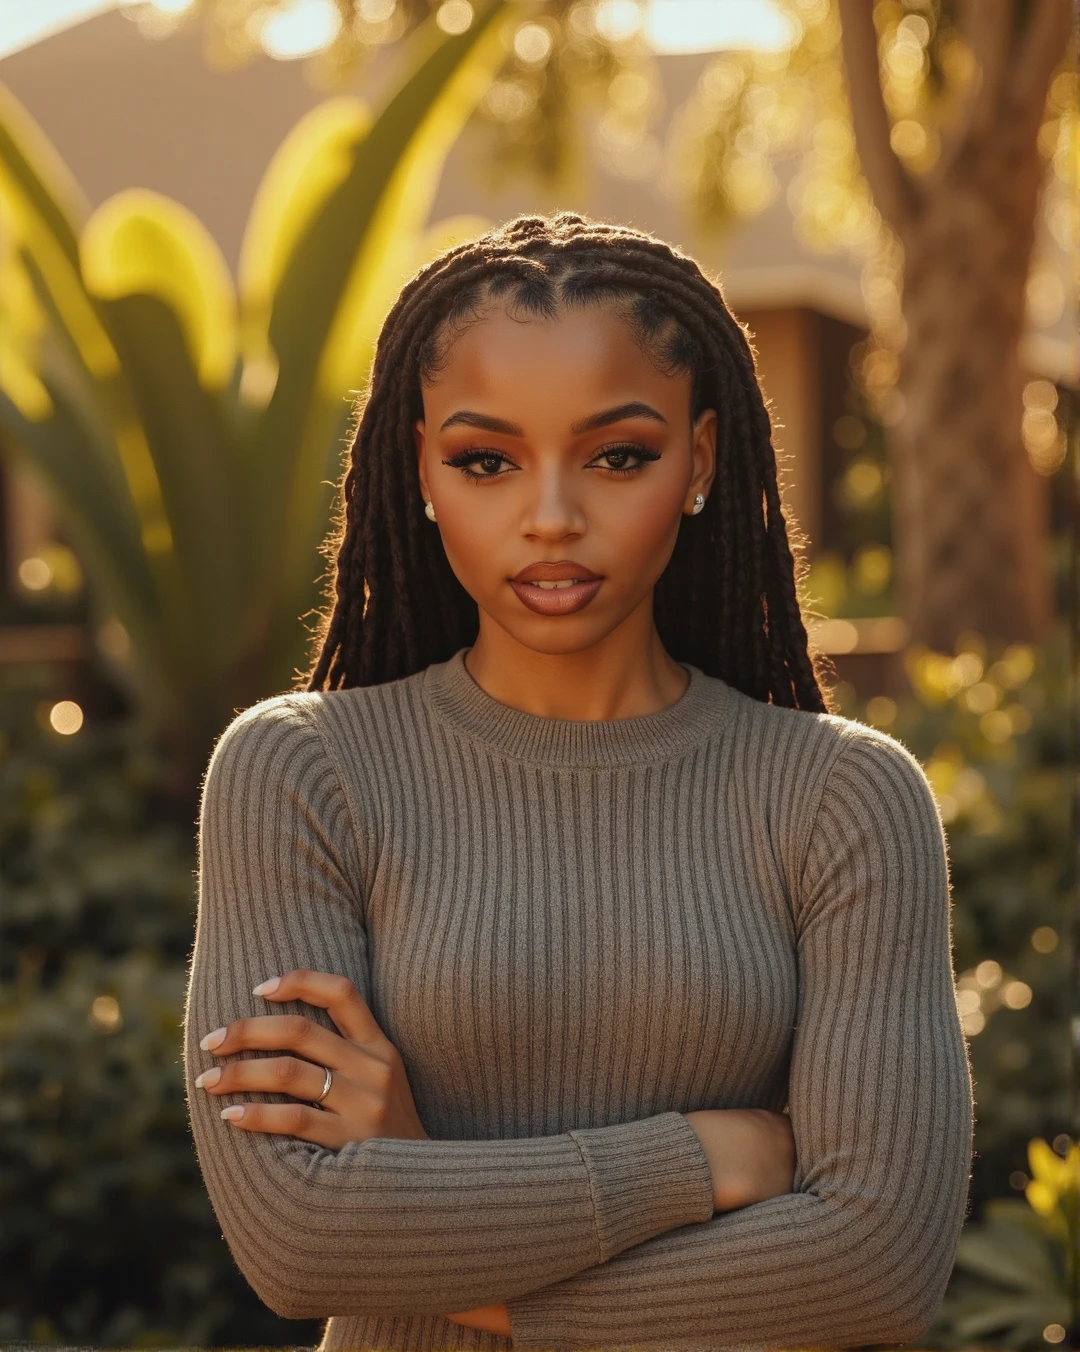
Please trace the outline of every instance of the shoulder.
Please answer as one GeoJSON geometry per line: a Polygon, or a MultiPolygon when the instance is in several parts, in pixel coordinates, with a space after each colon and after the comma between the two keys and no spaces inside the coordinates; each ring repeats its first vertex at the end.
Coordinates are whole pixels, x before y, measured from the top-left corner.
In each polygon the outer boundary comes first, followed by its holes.
{"type": "Polygon", "coordinates": [[[837,732],[837,749],[817,807],[805,874],[825,879],[841,874],[857,875],[867,870],[884,880],[905,880],[908,888],[918,888],[918,879],[948,880],[948,844],[936,797],[923,767],[905,743],[885,731],[846,719],[837,732]]]}
{"type": "Polygon", "coordinates": [[[768,704],[732,690],[733,766],[740,793],[748,795],[757,821],[768,829],[786,863],[790,885],[796,890],[810,856],[817,856],[830,839],[890,838],[896,850],[915,837],[925,846],[941,829],[936,800],[920,762],[902,741],[877,728],[839,715],[768,704]]]}
{"type": "Polygon", "coordinates": [[[419,694],[425,671],[388,682],[329,691],[288,691],[266,698],[239,712],[219,736],[215,748],[224,747],[240,740],[246,743],[317,739],[344,723],[385,723],[394,720],[396,714],[419,705],[419,694]]]}
{"type": "Polygon", "coordinates": [[[227,775],[289,777],[308,776],[317,768],[325,774],[350,780],[361,767],[387,759],[392,763],[403,742],[422,737],[420,692],[424,671],[389,682],[330,691],[288,691],[263,699],[240,711],[217,737],[206,769],[206,781],[227,775]]]}
{"type": "Polygon", "coordinates": [[[767,704],[733,689],[731,707],[745,743],[774,768],[800,771],[805,780],[808,771],[821,787],[867,775],[888,778],[920,791],[929,791],[929,784],[919,761],[902,741],[880,729],[840,715],[767,704]]]}
{"type": "Polygon", "coordinates": [[[890,818],[900,813],[930,815],[938,819],[936,800],[926,773],[914,753],[899,739],[882,730],[853,720],[836,719],[840,726],[834,732],[836,749],[826,788],[826,796],[831,800],[856,805],[870,805],[890,818]]]}
{"type": "Polygon", "coordinates": [[[313,738],[310,696],[299,692],[286,692],[262,700],[234,714],[233,718],[215,740],[208,768],[213,769],[223,761],[231,761],[241,757],[249,761],[272,755],[276,749],[284,745],[303,743],[313,738]]]}
{"type": "Polygon", "coordinates": [[[315,802],[335,793],[337,776],[318,725],[318,700],[308,692],[286,692],[263,699],[237,713],[215,740],[202,780],[203,810],[233,811],[239,798],[264,804],[285,797],[315,802]]]}

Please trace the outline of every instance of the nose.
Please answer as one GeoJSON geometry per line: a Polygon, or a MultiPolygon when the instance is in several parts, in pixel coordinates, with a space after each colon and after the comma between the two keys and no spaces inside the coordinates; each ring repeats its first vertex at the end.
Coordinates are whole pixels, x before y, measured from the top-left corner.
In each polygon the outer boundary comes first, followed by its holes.
{"type": "Polygon", "coordinates": [[[533,477],[523,511],[522,529],[524,534],[543,539],[558,540],[570,535],[580,535],[585,531],[586,521],[580,497],[574,490],[573,471],[552,466],[533,477]]]}

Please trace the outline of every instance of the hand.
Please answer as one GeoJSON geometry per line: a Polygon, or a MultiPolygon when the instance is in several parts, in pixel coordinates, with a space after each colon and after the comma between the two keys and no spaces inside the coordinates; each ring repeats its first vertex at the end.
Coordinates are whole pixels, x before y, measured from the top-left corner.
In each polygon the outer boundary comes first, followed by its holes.
{"type": "Polygon", "coordinates": [[[267,1000],[297,1000],[327,1009],[341,1036],[301,1015],[268,1015],[239,1019],[225,1026],[222,1040],[202,1048],[225,1057],[244,1049],[290,1049],[298,1056],[245,1058],[204,1072],[194,1083],[213,1096],[249,1092],[284,1093],[302,1101],[295,1104],[248,1104],[227,1108],[229,1124],[242,1129],[294,1136],[338,1151],[349,1141],[361,1142],[373,1137],[430,1140],[419,1120],[401,1055],[383,1033],[351,980],[341,976],[296,968],[280,977],[276,990],[263,992],[267,1000]],[[332,1070],[332,1087],[320,1106],[313,1106],[324,1086],[324,1066],[332,1070]]]}
{"type": "Polygon", "coordinates": [[[712,1169],[715,1211],[727,1211],[790,1192],[794,1184],[796,1153],[790,1118],[787,1114],[761,1109],[698,1110],[684,1115],[698,1136],[712,1169]]]}
{"type": "Polygon", "coordinates": [[[512,1331],[506,1304],[496,1304],[456,1314],[450,1314],[442,1317],[464,1326],[498,1334],[512,1338],[512,1331]]]}

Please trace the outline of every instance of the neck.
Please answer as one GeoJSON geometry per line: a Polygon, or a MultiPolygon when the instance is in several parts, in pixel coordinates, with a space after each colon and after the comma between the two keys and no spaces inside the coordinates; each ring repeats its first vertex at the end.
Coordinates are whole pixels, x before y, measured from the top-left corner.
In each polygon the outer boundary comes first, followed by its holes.
{"type": "Polygon", "coordinates": [[[464,659],[467,673],[491,697],[518,710],[543,717],[580,721],[624,719],[659,712],[676,703],[687,690],[688,672],[665,651],[650,613],[648,630],[642,635],[624,624],[598,643],[578,650],[564,651],[528,647],[503,630],[481,624],[479,635],[464,659]]]}

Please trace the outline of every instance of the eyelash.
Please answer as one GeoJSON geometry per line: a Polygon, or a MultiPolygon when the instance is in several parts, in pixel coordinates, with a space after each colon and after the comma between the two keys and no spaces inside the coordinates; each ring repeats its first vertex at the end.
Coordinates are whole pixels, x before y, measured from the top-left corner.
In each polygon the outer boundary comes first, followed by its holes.
{"type": "MultiPolygon", "coordinates": [[[[509,463],[508,457],[498,451],[479,448],[469,448],[443,461],[446,465],[462,469],[465,478],[473,482],[478,482],[507,476],[503,474],[476,474],[466,467],[473,463],[482,460],[497,459],[509,463]]],[[[638,473],[646,463],[661,459],[660,454],[639,443],[625,442],[606,446],[597,454],[602,456],[619,452],[629,452],[644,463],[628,467],[616,468],[608,467],[607,472],[611,474],[628,475],[638,473]]]]}

